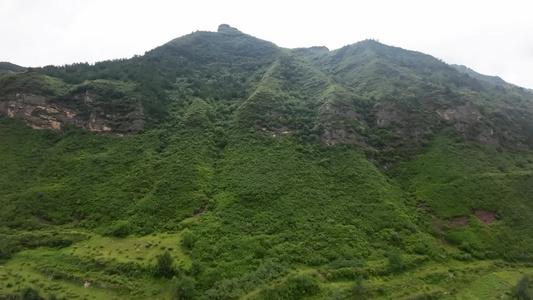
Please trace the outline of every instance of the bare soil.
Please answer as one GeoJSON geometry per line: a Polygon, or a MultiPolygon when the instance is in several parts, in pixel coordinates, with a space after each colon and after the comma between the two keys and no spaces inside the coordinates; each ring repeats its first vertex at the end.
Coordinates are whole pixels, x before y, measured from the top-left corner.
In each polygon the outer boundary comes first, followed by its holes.
{"type": "Polygon", "coordinates": [[[449,224],[454,227],[460,227],[467,226],[469,222],[469,220],[468,216],[462,216],[458,217],[448,220],[449,224]]]}
{"type": "Polygon", "coordinates": [[[484,223],[485,226],[487,226],[497,221],[496,217],[496,213],[484,210],[476,210],[474,213],[477,218],[484,223]]]}
{"type": "Polygon", "coordinates": [[[75,213],[71,215],[71,219],[74,221],[80,221],[85,219],[86,218],[77,213],[75,213]]]}
{"type": "Polygon", "coordinates": [[[420,209],[431,216],[433,220],[433,228],[437,231],[443,233],[444,233],[444,230],[439,226],[439,222],[441,221],[430,208],[426,203],[422,202],[421,202],[416,206],[420,209]]]}
{"type": "Polygon", "coordinates": [[[40,214],[39,214],[35,215],[35,216],[40,224],[43,225],[50,225],[53,224],[49,221],[45,219],[44,220],[44,216],[40,214]]]}
{"type": "Polygon", "coordinates": [[[204,212],[205,212],[206,207],[205,205],[202,207],[197,211],[193,214],[193,217],[196,217],[200,215],[204,212]]]}
{"type": "MultiPolygon", "coordinates": [[[[416,206],[420,209],[431,216],[433,220],[433,228],[437,231],[442,233],[446,232],[445,231],[439,224],[442,220],[434,213],[426,203],[422,202],[421,202],[416,206]]],[[[450,225],[451,227],[458,228],[469,225],[469,217],[467,216],[461,216],[451,219],[444,220],[445,223],[450,225]]]]}

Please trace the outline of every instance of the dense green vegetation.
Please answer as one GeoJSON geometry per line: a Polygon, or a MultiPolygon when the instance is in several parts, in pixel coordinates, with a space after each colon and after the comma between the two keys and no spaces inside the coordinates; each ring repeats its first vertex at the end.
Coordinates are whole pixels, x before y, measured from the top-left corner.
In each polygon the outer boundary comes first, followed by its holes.
{"type": "Polygon", "coordinates": [[[26,70],[24,69],[26,68],[7,62],[0,62],[0,74],[7,73],[18,72],[26,70]]]}
{"type": "Polygon", "coordinates": [[[23,121],[0,116],[0,285],[0,299],[284,299],[486,299],[531,297],[528,278],[533,275],[533,202],[533,140],[532,95],[512,86],[495,86],[466,76],[430,56],[366,41],[332,51],[322,48],[288,50],[249,36],[231,27],[217,33],[198,32],[182,37],[133,59],[43,68],[0,76],[0,107],[21,93],[43,96],[52,108],[64,106],[82,116],[106,115],[118,136],[100,135],[71,126],[59,131],[29,129],[23,121]],[[145,126],[137,135],[127,130],[134,113],[141,115],[145,126]]]}

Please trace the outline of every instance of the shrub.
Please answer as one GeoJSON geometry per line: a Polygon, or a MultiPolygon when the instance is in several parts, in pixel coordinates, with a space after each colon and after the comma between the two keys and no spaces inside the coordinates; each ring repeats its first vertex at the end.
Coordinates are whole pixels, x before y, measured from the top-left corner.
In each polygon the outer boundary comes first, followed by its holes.
{"type": "Polygon", "coordinates": [[[262,298],[275,300],[281,299],[285,299],[289,300],[294,299],[302,299],[310,297],[315,295],[320,292],[320,288],[316,280],[313,276],[307,274],[303,274],[296,277],[290,279],[285,283],[281,286],[277,287],[273,289],[268,289],[262,290],[261,294],[262,298]]]}
{"type": "Polygon", "coordinates": [[[529,279],[527,276],[523,276],[522,278],[514,289],[513,294],[513,295],[516,299],[527,300],[532,300],[533,298],[533,297],[530,290],[529,289],[529,279]]]}
{"type": "Polygon", "coordinates": [[[308,296],[317,294],[320,290],[315,278],[310,275],[306,274],[297,277],[293,279],[294,285],[296,290],[298,294],[308,296]]]}
{"type": "Polygon", "coordinates": [[[157,256],[157,263],[155,271],[155,275],[159,277],[171,278],[175,275],[175,270],[173,264],[173,259],[168,251],[167,250],[164,254],[160,255],[157,256]]]}
{"type": "Polygon", "coordinates": [[[358,277],[355,283],[351,288],[351,292],[354,298],[357,299],[362,299],[366,298],[366,289],[364,285],[364,281],[362,276],[358,277]]]}
{"type": "Polygon", "coordinates": [[[124,220],[122,220],[117,222],[108,229],[104,234],[122,238],[128,236],[131,232],[131,227],[130,223],[124,220]]]}
{"type": "Polygon", "coordinates": [[[21,293],[22,299],[23,300],[38,300],[42,299],[39,294],[39,291],[30,287],[27,287],[23,289],[21,293]]]}
{"type": "Polygon", "coordinates": [[[401,253],[399,250],[393,250],[388,253],[388,267],[393,271],[397,271],[402,270],[405,266],[405,262],[401,253]]]}
{"type": "Polygon", "coordinates": [[[193,299],[195,294],[195,283],[194,279],[188,276],[184,276],[179,279],[175,281],[174,287],[172,295],[172,299],[181,300],[186,300],[193,299]]]}
{"type": "Polygon", "coordinates": [[[196,240],[196,235],[192,231],[188,229],[184,229],[182,232],[182,240],[181,242],[183,246],[189,249],[191,249],[193,246],[196,240]]]}

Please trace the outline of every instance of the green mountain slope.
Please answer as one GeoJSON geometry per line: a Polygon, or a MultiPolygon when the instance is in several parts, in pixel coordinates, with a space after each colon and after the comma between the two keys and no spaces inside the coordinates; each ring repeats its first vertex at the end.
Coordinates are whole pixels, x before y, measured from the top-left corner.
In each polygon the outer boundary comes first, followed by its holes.
{"type": "Polygon", "coordinates": [[[46,298],[145,299],[400,299],[482,299],[507,297],[523,275],[532,275],[533,236],[531,190],[533,183],[533,96],[517,87],[494,85],[469,77],[431,56],[367,40],[332,51],[322,47],[286,50],[225,25],[216,32],[194,32],[132,59],[42,68],[0,76],[0,257],[0,299],[35,292],[46,298]]]}
{"type": "Polygon", "coordinates": [[[493,76],[481,74],[465,66],[461,65],[452,64],[451,66],[459,71],[459,72],[467,74],[472,77],[475,78],[494,84],[499,85],[508,85],[508,83],[506,82],[501,78],[497,76],[493,76]]]}
{"type": "Polygon", "coordinates": [[[20,72],[25,70],[25,68],[8,62],[0,62],[0,74],[7,73],[20,72]]]}

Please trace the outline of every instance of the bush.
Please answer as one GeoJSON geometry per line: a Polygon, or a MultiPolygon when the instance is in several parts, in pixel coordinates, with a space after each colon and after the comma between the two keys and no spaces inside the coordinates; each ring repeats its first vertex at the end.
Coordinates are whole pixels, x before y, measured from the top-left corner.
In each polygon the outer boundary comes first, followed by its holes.
{"type": "Polygon", "coordinates": [[[308,295],[308,296],[317,294],[320,290],[315,278],[310,275],[306,274],[297,277],[293,279],[295,287],[295,290],[301,295],[308,295]]]}
{"type": "Polygon", "coordinates": [[[174,287],[172,295],[172,299],[179,300],[186,300],[193,299],[195,294],[195,283],[194,279],[188,276],[184,276],[178,280],[175,281],[174,287]]]}
{"type": "Polygon", "coordinates": [[[191,249],[193,246],[196,240],[196,235],[192,231],[188,229],[184,229],[182,232],[182,242],[181,240],[182,245],[188,249],[191,249]]]}
{"type": "Polygon", "coordinates": [[[393,250],[388,253],[388,267],[393,271],[398,271],[402,270],[405,266],[405,262],[401,253],[399,250],[393,250]]]}
{"type": "Polygon", "coordinates": [[[261,294],[262,298],[275,300],[284,299],[290,300],[293,299],[302,299],[310,297],[315,295],[320,292],[320,288],[316,280],[313,276],[307,274],[303,274],[293,278],[289,279],[286,283],[281,286],[274,289],[267,289],[262,291],[261,294]]]}
{"type": "Polygon", "coordinates": [[[23,289],[21,293],[22,299],[23,300],[38,300],[42,299],[39,294],[39,291],[30,287],[27,287],[23,289]]]}
{"type": "Polygon", "coordinates": [[[131,233],[131,227],[130,223],[124,220],[122,220],[117,222],[108,229],[105,233],[105,235],[108,235],[123,238],[127,236],[131,233]]]}
{"type": "Polygon", "coordinates": [[[164,254],[160,255],[157,256],[157,263],[155,271],[155,275],[158,277],[173,278],[171,277],[175,275],[175,270],[173,264],[173,259],[168,251],[167,250],[164,254]]]}
{"type": "Polygon", "coordinates": [[[358,277],[355,283],[351,288],[351,292],[354,298],[357,299],[362,299],[366,298],[366,293],[367,293],[364,283],[363,277],[359,276],[361,277],[358,277]]]}
{"type": "Polygon", "coordinates": [[[523,276],[522,278],[514,289],[513,294],[514,298],[524,300],[532,300],[533,298],[533,297],[530,290],[529,289],[529,279],[527,276],[523,276]]]}

